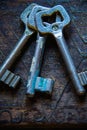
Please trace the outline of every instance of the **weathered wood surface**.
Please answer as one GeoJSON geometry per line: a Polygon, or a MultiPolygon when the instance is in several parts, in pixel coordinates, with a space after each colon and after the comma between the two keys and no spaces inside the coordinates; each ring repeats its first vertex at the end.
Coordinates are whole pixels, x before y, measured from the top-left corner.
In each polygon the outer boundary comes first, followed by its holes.
{"type": "MultiPolygon", "coordinates": [[[[28,99],[26,96],[26,87],[28,75],[31,64],[32,58],[34,53],[36,36],[33,36],[27,43],[23,51],[21,56],[11,70],[17,74],[21,75],[21,81],[17,89],[13,90],[2,84],[0,84],[0,126],[7,126],[12,127],[10,126],[25,127],[36,127],[40,126],[45,127],[72,127],[86,127],[87,121],[87,94],[84,99],[80,99],[76,94],[74,90],[64,63],[62,59],[61,55],[54,40],[50,36],[48,39],[46,45],[45,54],[43,63],[42,67],[41,76],[46,77],[52,78],[56,81],[54,86],[52,96],[50,97],[38,94],[32,99],[28,99]]],[[[25,8],[31,3],[34,2],[39,4],[45,6],[51,7],[55,5],[60,4],[64,6],[68,12],[71,18],[71,22],[69,26],[65,29],[64,34],[68,46],[78,72],[80,72],[87,69],[87,59],[86,55],[87,49],[87,0],[76,0],[78,1],[72,0],[30,0],[2,0],[0,3],[0,66],[6,57],[14,47],[18,40],[22,35],[24,29],[23,25],[20,20],[20,15],[25,8]],[[85,53],[79,53],[78,49],[79,50],[85,53]]]]}

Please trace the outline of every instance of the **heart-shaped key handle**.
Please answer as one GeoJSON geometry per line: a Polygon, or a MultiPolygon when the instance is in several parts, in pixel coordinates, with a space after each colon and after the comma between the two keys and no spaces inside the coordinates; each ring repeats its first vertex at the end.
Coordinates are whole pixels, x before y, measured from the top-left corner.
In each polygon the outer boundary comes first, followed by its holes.
{"type": "Polygon", "coordinates": [[[51,33],[54,31],[58,31],[59,29],[63,29],[64,27],[70,23],[70,18],[68,14],[64,8],[64,7],[60,5],[56,5],[58,6],[55,6],[47,11],[42,11],[37,13],[36,16],[36,21],[37,29],[38,29],[40,33],[44,34],[51,33]],[[46,27],[43,21],[43,17],[47,17],[48,15],[48,17],[54,15],[52,14],[56,14],[56,16],[60,14],[63,20],[59,22],[57,21],[51,24],[48,23],[48,27],[47,25],[46,27]]]}
{"type": "Polygon", "coordinates": [[[36,21],[37,27],[40,33],[42,33],[44,35],[49,34],[53,35],[57,43],[58,47],[59,48],[65,63],[71,79],[74,87],[75,88],[78,95],[80,96],[84,95],[86,91],[85,90],[80,81],[77,73],[76,68],[74,64],[71,56],[69,51],[65,40],[62,32],[64,27],[70,23],[70,18],[68,14],[64,8],[63,6],[59,5],[56,6],[46,11],[42,11],[36,14],[36,21]],[[49,22],[44,25],[44,19],[42,18],[47,17],[49,18],[51,16],[53,19],[53,14],[56,14],[56,18],[59,14],[60,15],[62,19],[61,21],[57,21],[57,18],[56,21],[58,22],[53,21],[51,25],[49,22]]]}

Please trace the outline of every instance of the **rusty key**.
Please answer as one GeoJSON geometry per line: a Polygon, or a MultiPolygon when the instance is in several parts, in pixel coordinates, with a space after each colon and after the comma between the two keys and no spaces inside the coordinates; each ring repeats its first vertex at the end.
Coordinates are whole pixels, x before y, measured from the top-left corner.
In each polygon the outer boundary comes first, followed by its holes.
{"type": "Polygon", "coordinates": [[[85,94],[85,90],[80,81],[75,67],[69,51],[65,40],[62,31],[63,33],[63,28],[70,23],[70,18],[64,7],[60,5],[56,5],[58,6],[55,6],[52,8],[48,10],[39,12],[36,15],[36,24],[38,29],[41,34],[45,35],[50,34],[54,36],[56,40],[58,46],[60,50],[64,60],[69,73],[74,87],[75,87],[76,91],[78,95],[83,95],[85,94]],[[61,18],[62,16],[62,21],[51,23],[53,24],[48,23],[48,26],[44,26],[44,22],[43,19],[42,21],[43,17],[47,16],[46,17],[52,16],[52,14],[60,14],[61,18]]]}
{"type": "Polygon", "coordinates": [[[33,3],[27,7],[22,13],[20,16],[20,17],[22,21],[25,25],[25,30],[23,35],[20,40],[19,40],[17,44],[13,50],[4,62],[0,68],[0,81],[4,82],[6,84],[11,87],[15,88],[17,84],[18,84],[20,80],[20,76],[15,75],[15,74],[8,70],[9,68],[10,70],[10,68],[15,61],[17,57],[18,57],[21,52],[21,51],[23,48],[25,44],[30,37],[34,32],[34,31],[28,28],[27,24],[27,20],[30,13],[33,8],[33,7],[37,4],[33,3]]]}
{"type": "MultiPolygon", "coordinates": [[[[40,36],[39,32],[37,32],[37,41],[36,39],[37,44],[36,45],[34,57],[33,57],[31,66],[28,79],[27,88],[27,93],[28,97],[33,97],[35,93],[35,91],[38,91],[47,93],[51,94],[52,93],[52,89],[54,84],[54,81],[52,79],[48,78],[44,78],[39,76],[41,65],[44,52],[46,37],[40,36]]],[[[46,7],[41,6],[37,5],[32,9],[32,10],[29,16],[28,24],[30,28],[34,29],[36,32],[37,30],[35,23],[35,17],[36,13],[42,10],[48,10],[48,8],[46,7]]]]}

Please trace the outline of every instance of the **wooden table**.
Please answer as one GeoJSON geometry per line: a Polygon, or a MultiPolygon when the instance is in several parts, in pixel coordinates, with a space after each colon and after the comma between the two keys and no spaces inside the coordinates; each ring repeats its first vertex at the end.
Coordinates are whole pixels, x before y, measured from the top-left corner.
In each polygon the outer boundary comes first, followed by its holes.
{"type": "MultiPolygon", "coordinates": [[[[83,127],[81,128],[87,127],[87,95],[83,98],[79,98],[76,93],[70,79],[64,63],[62,57],[55,41],[50,35],[46,43],[46,47],[43,62],[41,72],[41,76],[44,77],[51,78],[55,80],[55,84],[53,90],[52,96],[45,95],[40,93],[36,93],[33,99],[26,98],[26,88],[27,80],[32,59],[35,49],[35,44],[36,35],[34,35],[26,44],[24,48],[20,57],[12,67],[11,71],[21,76],[21,81],[18,86],[14,89],[12,89],[7,86],[3,84],[0,84],[0,128],[5,126],[10,127],[19,127],[21,128],[26,127],[31,128],[29,127],[39,128],[37,127],[52,128],[61,128],[63,127],[68,128],[83,127]]],[[[78,72],[85,71],[87,66],[87,53],[86,55],[87,49],[87,0],[77,0],[79,1],[71,0],[25,0],[2,0],[0,3],[0,64],[2,64],[5,59],[17,42],[22,35],[24,30],[24,26],[20,19],[20,15],[25,8],[30,4],[34,2],[41,5],[51,7],[59,4],[64,6],[67,11],[70,15],[71,21],[70,25],[64,30],[64,35],[72,57],[78,72]]]]}

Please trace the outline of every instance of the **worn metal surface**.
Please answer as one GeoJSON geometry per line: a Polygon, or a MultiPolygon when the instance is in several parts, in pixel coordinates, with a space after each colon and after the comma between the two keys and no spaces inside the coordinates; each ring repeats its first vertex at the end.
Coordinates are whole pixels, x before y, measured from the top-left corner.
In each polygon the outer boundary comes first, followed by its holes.
{"type": "Polygon", "coordinates": [[[22,12],[21,17],[22,22],[24,22],[25,26],[25,30],[23,35],[17,43],[13,50],[11,52],[8,56],[4,62],[3,60],[3,63],[0,69],[0,80],[4,82],[3,83],[9,84],[7,85],[11,87],[12,85],[9,85],[11,84],[9,83],[14,84],[13,87],[15,87],[19,82],[17,81],[21,81],[20,80],[19,76],[14,75],[13,77],[13,73],[12,73],[6,69],[10,69],[11,66],[15,61],[21,53],[24,46],[27,41],[34,32],[30,29],[28,29],[27,22],[27,16],[28,16],[35,5],[36,4],[31,4],[26,8],[28,8],[26,11],[26,9],[22,12]]]}
{"type": "MultiPolygon", "coordinates": [[[[54,86],[54,82],[51,78],[50,80],[45,78],[42,78],[38,77],[41,69],[42,61],[44,53],[46,38],[46,37],[39,36],[41,35],[37,32],[37,37],[36,42],[35,53],[32,59],[32,61],[29,73],[27,84],[27,95],[31,97],[33,97],[35,93],[35,90],[39,90],[41,92],[46,92],[46,91],[50,93],[52,92],[53,84],[54,86]]],[[[37,31],[37,29],[35,25],[35,14],[41,10],[44,10],[49,9],[43,6],[38,6],[40,5],[36,6],[32,9],[32,10],[29,17],[28,23],[29,27],[30,27],[35,30],[37,31]]]]}
{"type": "MultiPolygon", "coordinates": [[[[71,82],[64,63],[60,53],[54,40],[50,37],[47,39],[45,53],[45,57],[43,63],[41,74],[44,77],[51,77],[56,81],[53,90],[52,96],[48,97],[47,95],[39,94],[37,93],[33,99],[26,98],[26,86],[29,68],[31,65],[32,58],[35,50],[35,42],[36,36],[34,35],[27,43],[24,49],[20,58],[14,65],[12,68],[12,71],[21,75],[22,80],[17,89],[13,90],[9,89],[4,84],[0,84],[0,127],[7,126],[12,127],[10,126],[19,127],[41,127],[39,126],[46,127],[86,127],[87,121],[87,94],[82,100],[78,97],[73,89],[71,82]]],[[[35,2],[43,6],[50,7],[59,4],[63,5],[68,11],[71,18],[71,23],[68,28],[65,29],[64,34],[69,47],[69,49],[73,59],[78,72],[82,71],[87,70],[87,61],[86,57],[87,47],[87,33],[86,35],[87,29],[87,0],[80,0],[76,1],[72,0],[43,0],[45,1],[39,0],[38,1],[32,0],[6,0],[8,1],[2,0],[4,1],[0,1],[0,66],[3,61],[12,49],[15,44],[21,36],[24,30],[23,25],[20,20],[20,14],[30,3],[35,2]],[[80,52],[84,52],[84,54],[80,52]]]]}
{"type": "Polygon", "coordinates": [[[71,56],[68,48],[67,44],[63,35],[63,31],[66,26],[70,23],[70,18],[67,11],[66,10],[63,6],[59,5],[55,6],[52,8],[46,11],[38,12],[36,15],[36,22],[38,30],[43,34],[47,34],[51,33],[54,37],[57,43],[59,49],[66,65],[68,71],[73,84],[73,86],[76,90],[77,94],[82,96],[83,95],[85,94],[85,90],[81,84],[80,79],[79,81],[78,75],[71,56]],[[43,16],[52,16],[52,15],[54,12],[57,16],[58,11],[63,18],[63,20],[59,22],[53,22],[52,24],[48,24],[48,26],[44,26],[43,22],[42,21],[43,16]]]}

